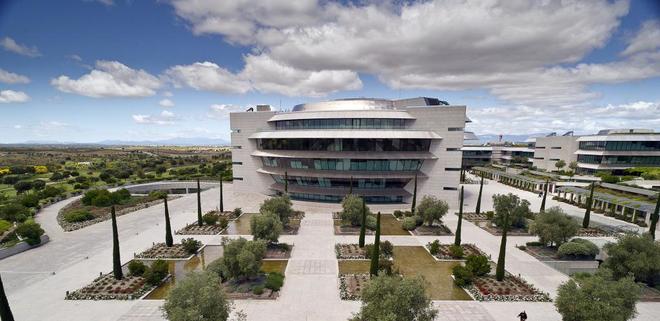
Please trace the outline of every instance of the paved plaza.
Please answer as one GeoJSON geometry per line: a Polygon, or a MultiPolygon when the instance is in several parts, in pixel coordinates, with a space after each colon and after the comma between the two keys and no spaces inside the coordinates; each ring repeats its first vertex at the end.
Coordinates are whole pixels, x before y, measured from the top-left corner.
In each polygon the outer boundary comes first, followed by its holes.
{"type": "MultiPolygon", "coordinates": [[[[63,232],[55,220],[58,210],[69,203],[70,199],[48,207],[41,211],[37,219],[51,238],[51,242],[43,246],[0,261],[0,270],[16,320],[108,321],[121,320],[164,320],[159,309],[163,301],[153,300],[119,301],[64,301],[65,291],[77,289],[89,283],[101,272],[110,272],[112,264],[111,227],[109,220],[72,232],[63,232]]],[[[331,212],[339,210],[339,205],[302,202],[294,202],[294,208],[307,212],[297,235],[280,237],[280,241],[295,245],[287,267],[285,283],[278,300],[235,300],[235,309],[244,311],[250,320],[313,320],[324,321],[345,320],[360,308],[359,301],[340,301],[337,275],[338,267],[334,251],[334,243],[356,243],[358,236],[334,236],[331,212]]],[[[516,320],[515,315],[526,309],[530,320],[561,320],[552,303],[445,301],[436,301],[435,305],[439,311],[438,320],[457,321],[516,320]]],[[[160,242],[164,237],[162,204],[118,217],[119,234],[123,262],[130,260],[133,254],[149,248],[153,242],[160,242]]],[[[507,270],[513,274],[520,275],[538,288],[555,296],[557,287],[569,278],[514,247],[535,239],[534,237],[510,237],[507,246],[507,270]]],[[[464,243],[473,243],[496,259],[499,248],[500,237],[494,236],[464,220],[462,238],[464,243]]],[[[196,220],[196,196],[191,194],[169,202],[173,229],[178,229],[196,220]]],[[[240,207],[246,212],[256,212],[264,195],[233,193],[231,183],[225,186],[225,209],[240,207]]],[[[492,209],[492,194],[513,192],[531,201],[534,211],[539,207],[541,199],[535,194],[512,188],[489,180],[485,187],[482,202],[484,210],[492,209]]],[[[436,237],[428,236],[382,236],[396,245],[423,245],[438,238],[443,243],[453,242],[453,236],[436,237]]],[[[660,303],[639,303],[637,320],[652,321],[660,314],[660,303]]],[[[479,185],[465,185],[465,211],[474,211],[479,185]]],[[[202,193],[203,208],[208,211],[217,207],[219,190],[214,188],[202,193]]],[[[558,205],[572,215],[582,217],[583,209],[548,199],[548,207],[558,205]]],[[[626,224],[598,214],[592,214],[592,220],[600,224],[618,225],[626,224]]],[[[220,244],[222,236],[195,236],[206,244],[220,244]]],[[[444,221],[453,231],[458,220],[452,208],[444,221]]],[[[372,206],[373,211],[390,212],[395,209],[403,209],[401,205],[372,206]]],[[[373,242],[373,237],[367,236],[367,242],[373,242]]],[[[175,234],[175,242],[183,237],[175,234]]]]}

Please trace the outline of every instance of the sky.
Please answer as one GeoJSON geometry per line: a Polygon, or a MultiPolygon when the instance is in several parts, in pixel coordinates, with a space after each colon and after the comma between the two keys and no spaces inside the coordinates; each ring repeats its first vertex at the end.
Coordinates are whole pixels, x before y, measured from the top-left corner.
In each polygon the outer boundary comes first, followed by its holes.
{"type": "Polygon", "coordinates": [[[402,98],[423,96],[437,97],[454,105],[466,105],[471,122],[466,129],[481,134],[530,134],[571,131],[585,135],[606,128],[648,128],[660,131],[660,0],[524,0],[352,1],[280,0],[263,1],[183,0],[69,0],[51,1],[29,0],[0,0],[0,143],[17,143],[29,141],[92,142],[107,140],[155,140],[186,137],[230,139],[229,112],[244,110],[256,104],[268,104],[285,111],[300,103],[354,97],[402,98]]]}

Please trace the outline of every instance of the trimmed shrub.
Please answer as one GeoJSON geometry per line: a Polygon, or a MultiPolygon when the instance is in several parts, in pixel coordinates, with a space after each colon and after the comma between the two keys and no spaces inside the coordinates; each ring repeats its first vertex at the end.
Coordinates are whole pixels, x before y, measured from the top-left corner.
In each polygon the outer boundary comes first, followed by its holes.
{"type": "Polygon", "coordinates": [[[252,293],[256,295],[260,295],[263,294],[264,290],[264,286],[263,285],[259,285],[255,287],[254,287],[252,291],[252,293]]]}
{"type": "Polygon", "coordinates": [[[243,212],[241,208],[236,208],[232,211],[232,215],[236,218],[242,215],[243,212]]]}
{"type": "Polygon", "coordinates": [[[227,218],[223,217],[222,216],[219,220],[219,224],[222,229],[226,228],[228,226],[229,222],[227,218]]]}
{"type": "Polygon", "coordinates": [[[440,244],[439,240],[436,240],[432,242],[428,246],[430,254],[435,255],[439,253],[440,249],[440,244]]]}
{"type": "Polygon", "coordinates": [[[40,226],[40,225],[32,220],[28,220],[20,225],[16,228],[16,234],[25,239],[25,242],[30,245],[37,245],[41,243],[41,237],[45,232],[40,226]]]}
{"type": "Polygon", "coordinates": [[[160,259],[153,262],[151,266],[145,271],[143,275],[147,283],[153,286],[158,286],[161,282],[169,273],[168,263],[165,261],[160,259]]]}
{"type": "Polygon", "coordinates": [[[453,245],[452,244],[449,248],[449,252],[452,257],[458,259],[462,258],[464,255],[463,250],[461,246],[453,245]]]}
{"type": "Polygon", "coordinates": [[[569,242],[562,244],[558,249],[557,253],[560,257],[565,258],[594,258],[599,252],[599,248],[593,243],[587,240],[581,239],[574,239],[569,242]]]}
{"type": "Polygon", "coordinates": [[[129,274],[133,276],[143,276],[147,269],[147,267],[143,262],[135,260],[132,260],[128,265],[129,274]]]}
{"type": "Polygon", "coordinates": [[[402,224],[402,228],[409,231],[412,230],[414,230],[417,226],[415,219],[416,218],[411,217],[407,217],[403,219],[402,224]]]}
{"type": "Polygon", "coordinates": [[[63,217],[66,222],[70,223],[81,222],[93,219],[94,217],[90,211],[83,209],[77,209],[64,214],[63,217]]]}
{"type": "Polygon", "coordinates": [[[284,280],[284,275],[281,274],[276,272],[272,272],[274,273],[268,273],[266,279],[264,286],[269,289],[273,291],[279,291],[279,289],[283,286],[284,280]]]}
{"type": "Polygon", "coordinates": [[[190,254],[195,254],[197,251],[202,245],[200,241],[196,240],[193,238],[186,238],[181,241],[181,243],[185,251],[190,254]]]}
{"type": "Polygon", "coordinates": [[[415,221],[416,226],[421,226],[424,222],[424,221],[423,217],[419,216],[420,215],[417,215],[413,216],[413,217],[415,221]]]}
{"type": "Polygon", "coordinates": [[[395,210],[393,213],[393,214],[396,218],[400,218],[404,216],[404,215],[403,211],[399,210],[395,210]]]}
{"type": "Polygon", "coordinates": [[[483,276],[491,272],[491,267],[489,261],[487,257],[482,255],[468,255],[466,262],[466,268],[475,276],[483,276]]]}
{"type": "Polygon", "coordinates": [[[218,217],[215,213],[211,212],[210,212],[203,215],[203,220],[206,225],[214,225],[216,224],[218,220],[218,217]]]}
{"type": "Polygon", "coordinates": [[[452,274],[454,278],[454,283],[458,286],[465,286],[471,284],[474,277],[473,273],[467,268],[466,267],[461,265],[456,265],[458,266],[454,266],[452,270],[452,274]]]}
{"type": "Polygon", "coordinates": [[[377,221],[375,217],[373,216],[367,216],[366,219],[366,228],[370,230],[374,230],[376,229],[377,221]]]}
{"type": "Polygon", "coordinates": [[[380,242],[380,248],[379,246],[380,252],[380,254],[385,257],[391,257],[393,254],[394,247],[390,241],[383,241],[385,242],[380,242]]]}

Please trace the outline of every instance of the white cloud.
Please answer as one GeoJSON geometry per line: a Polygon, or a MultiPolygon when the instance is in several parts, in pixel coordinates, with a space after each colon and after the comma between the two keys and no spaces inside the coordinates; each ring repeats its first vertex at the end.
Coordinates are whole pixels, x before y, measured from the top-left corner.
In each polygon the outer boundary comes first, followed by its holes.
{"type": "Polygon", "coordinates": [[[21,75],[7,71],[1,68],[0,69],[0,82],[1,82],[9,84],[26,84],[30,82],[30,79],[26,76],[21,75]]]}
{"type": "Polygon", "coordinates": [[[166,111],[162,111],[160,115],[152,115],[138,114],[132,115],[132,118],[135,123],[142,124],[168,125],[174,124],[176,117],[174,113],[164,110],[166,111]]]}
{"type": "Polygon", "coordinates": [[[78,55],[76,54],[72,54],[68,56],[68,58],[78,62],[82,62],[82,58],[78,55]]]}
{"type": "Polygon", "coordinates": [[[297,69],[274,60],[270,57],[266,55],[253,56],[249,54],[245,59],[246,64],[245,68],[241,73],[242,77],[250,80],[254,88],[262,92],[273,93],[280,93],[289,96],[302,96],[317,97],[326,95],[330,93],[342,90],[356,90],[362,88],[362,83],[357,73],[349,70],[326,70],[314,71],[297,69]]]}
{"type": "Polygon", "coordinates": [[[651,20],[643,23],[643,24],[639,32],[630,40],[626,49],[622,53],[622,55],[630,55],[645,51],[651,51],[660,48],[660,20],[651,20]]]}
{"type": "Polygon", "coordinates": [[[162,94],[163,96],[168,97],[172,97],[175,95],[172,92],[168,91],[164,91],[162,94]]]}
{"type": "Polygon", "coordinates": [[[0,103],[22,103],[27,102],[30,98],[27,94],[21,91],[6,90],[2,90],[1,92],[0,90],[0,103]]]}
{"type": "Polygon", "coordinates": [[[214,104],[209,107],[209,111],[208,116],[209,118],[220,119],[220,120],[228,118],[230,112],[235,112],[244,111],[246,108],[242,106],[226,104],[214,104]]]}
{"type": "Polygon", "coordinates": [[[194,34],[220,34],[229,42],[252,46],[253,53],[245,56],[245,69],[234,76],[248,80],[259,91],[297,95],[320,96],[334,91],[360,88],[358,73],[372,74],[392,88],[447,90],[486,89],[500,99],[531,106],[554,106],[566,104],[583,104],[600,95],[589,88],[591,84],[615,83],[658,76],[660,72],[660,56],[651,51],[657,49],[656,23],[646,23],[624,52],[624,60],[600,64],[580,64],[587,54],[605,45],[629,10],[629,0],[560,1],[461,0],[406,2],[376,2],[372,1],[341,3],[321,1],[252,1],[172,0],[176,14],[189,23],[194,34]]]}
{"type": "Polygon", "coordinates": [[[180,87],[184,85],[199,90],[203,90],[224,93],[244,93],[250,90],[250,86],[249,82],[212,62],[197,62],[190,65],[177,65],[170,68],[165,72],[166,78],[172,82],[175,86],[180,87]]]}
{"type": "Polygon", "coordinates": [[[23,127],[22,125],[18,124],[17,124],[12,127],[15,129],[22,129],[23,127]]]}
{"type": "Polygon", "coordinates": [[[13,52],[20,55],[31,57],[38,57],[42,55],[37,48],[33,46],[31,47],[17,43],[15,40],[9,37],[5,37],[0,41],[0,45],[7,51],[13,52]]]}
{"type": "Polygon", "coordinates": [[[168,108],[175,106],[174,102],[172,100],[168,99],[163,99],[159,101],[159,104],[161,107],[168,108]]]}
{"type": "Polygon", "coordinates": [[[59,90],[65,92],[96,98],[105,97],[140,97],[153,96],[161,85],[161,81],[156,77],[143,70],[139,70],[133,69],[117,61],[104,61],[100,60],[95,63],[97,68],[77,79],[72,79],[64,75],[58,77],[51,80],[51,84],[59,90]]]}
{"type": "Polygon", "coordinates": [[[519,134],[558,132],[570,130],[574,130],[584,133],[593,133],[605,128],[660,128],[660,122],[660,101],[653,102],[641,101],[615,105],[611,104],[603,106],[587,105],[540,108],[521,105],[517,106],[503,106],[484,108],[472,108],[468,109],[468,115],[473,122],[469,125],[468,129],[474,131],[478,134],[500,134],[504,133],[519,134]]]}

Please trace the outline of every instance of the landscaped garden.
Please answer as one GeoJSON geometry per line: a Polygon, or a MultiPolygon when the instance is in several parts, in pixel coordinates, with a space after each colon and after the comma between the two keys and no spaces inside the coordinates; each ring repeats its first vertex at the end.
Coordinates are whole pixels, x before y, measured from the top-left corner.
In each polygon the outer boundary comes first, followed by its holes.
{"type": "Polygon", "coordinates": [[[237,208],[233,211],[226,211],[221,213],[218,211],[214,210],[207,212],[202,216],[203,224],[201,225],[197,222],[189,224],[176,232],[177,235],[217,235],[224,231],[228,226],[230,221],[235,219],[242,214],[241,208],[237,208]]]}
{"type": "MultiPolygon", "coordinates": [[[[261,204],[259,213],[244,213],[239,215],[237,219],[230,221],[227,227],[222,233],[224,235],[254,235],[254,228],[263,228],[263,226],[268,225],[278,233],[276,234],[291,235],[297,234],[301,221],[304,217],[304,212],[293,210],[291,201],[287,195],[283,196],[273,197],[266,200],[261,204]]],[[[265,231],[257,231],[257,233],[261,233],[265,231]]]]}
{"type": "Polygon", "coordinates": [[[429,243],[425,246],[429,251],[429,253],[439,260],[462,260],[469,256],[474,255],[481,255],[485,256],[486,254],[474,244],[462,244],[458,245],[452,244],[443,244],[436,240],[429,243]]]}
{"type": "MultiPolygon", "coordinates": [[[[513,236],[527,236],[531,235],[528,229],[530,222],[534,220],[535,215],[529,208],[530,204],[528,200],[521,199],[517,196],[515,196],[515,204],[513,204],[515,210],[508,219],[508,235],[513,236]]],[[[493,211],[488,211],[484,213],[464,213],[463,218],[473,223],[477,226],[493,235],[500,236],[502,235],[502,227],[504,224],[504,218],[502,214],[498,214],[493,211]]]]}
{"type": "Polygon", "coordinates": [[[135,255],[135,258],[144,259],[187,259],[196,254],[197,252],[202,246],[200,242],[192,238],[182,239],[181,244],[174,244],[169,246],[165,243],[155,243],[150,249],[135,255]]]}
{"type": "MultiPolygon", "coordinates": [[[[438,262],[421,246],[393,246],[391,274],[400,274],[407,278],[422,276],[426,285],[426,292],[432,300],[471,300],[466,292],[459,287],[453,284],[451,273],[452,268],[461,263],[455,262],[438,262]]],[[[369,275],[370,261],[365,259],[360,260],[352,259],[339,259],[340,294],[343,300],[354,300],[359,298],[360,292],[370,280],[369,275]]],[[[342,245],[341,248],[349,248],[342,245]]],[[[341,252],[347,254],[350,252],[341,252]]],[[[385,266],[381,270],[385,270],[385,266]]]]}
{"type": "Polygon", "coordinates": [[[122,189],[112,192],[105,189],[88,190],[81,199],[72,202],[60,210],[58,214],[58,222],[65,231],[73,231],[100,222],[110,219],[110,206],[115,205],[117,216],[125,214],[160,203],[162,199],[158,193],[152,193],[147,196],[132,196],[128,190],[122,189]]]}

